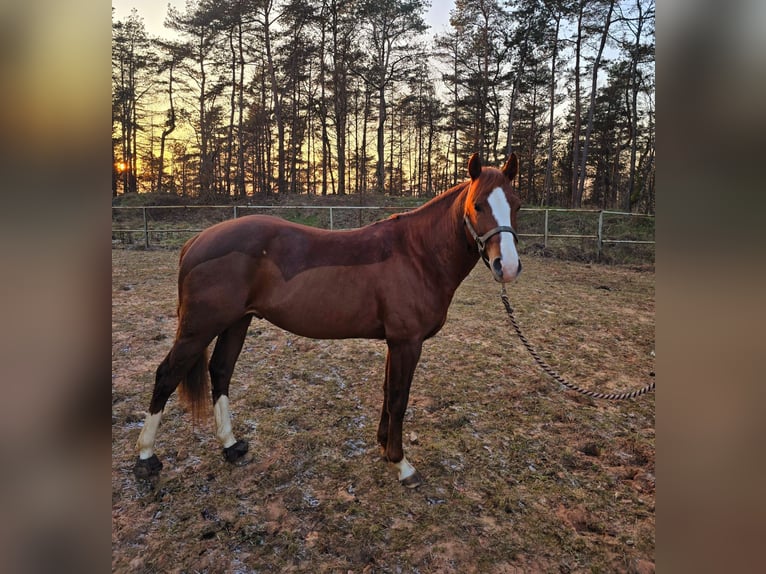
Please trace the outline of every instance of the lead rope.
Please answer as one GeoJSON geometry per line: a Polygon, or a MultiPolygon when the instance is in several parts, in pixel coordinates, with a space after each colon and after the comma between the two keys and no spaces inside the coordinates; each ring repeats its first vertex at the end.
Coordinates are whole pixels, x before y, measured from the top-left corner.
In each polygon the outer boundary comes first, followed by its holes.
{"type": "Polygon", "coordinates": [[[583,389],[576,385],[565,380],[542,359],[534,347],[523,334],[516,320],[506,292],[504,284],[502,287],[501,297],[511,323],[520,339],[535,361],[541,368],[545,372],[555,380],[567,388],[583,395],[599,399],[617,400],[632,399],[647,393],[655,389],[655,381],[642,388],[632,392],[614,393],[601,393],[583,389]]]}

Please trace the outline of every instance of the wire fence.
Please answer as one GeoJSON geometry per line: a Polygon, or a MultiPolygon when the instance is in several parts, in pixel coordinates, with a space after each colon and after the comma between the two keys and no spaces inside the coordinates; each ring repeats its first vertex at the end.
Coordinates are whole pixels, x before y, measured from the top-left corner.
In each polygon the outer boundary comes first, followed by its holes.
{"type": "MultiPolygon", "coordinates": [[[[187,239],[211,225],[225,220],[258,213],[275,215],[299,223],[332,230],[360,227],[404,210],[400,207],[374,206],[299,206],[249,205],[218,206],[112,206],[112,248],[149,247],[179,248],[187,239]]],[[[524,249],[571,258],[615,259],[620,249],[629,248],[631,257],[641,260],[654,259],[654,216],[650,215],[601,210],[550,208],[521,208],[517,224],[524,249]]]]}

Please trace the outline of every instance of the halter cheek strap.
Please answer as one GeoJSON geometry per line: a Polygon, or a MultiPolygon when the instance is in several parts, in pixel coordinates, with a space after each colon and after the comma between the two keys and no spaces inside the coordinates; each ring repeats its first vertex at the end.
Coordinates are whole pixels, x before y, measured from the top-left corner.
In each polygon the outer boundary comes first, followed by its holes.
{"type": "Polygon", "coordinates": [[[511,226],[498,226],[492,229],[480,236],[478,234],[472,225],[467,215],[464,215],[464,221],[467,228],[476,243],[480,256],[489,269],[489,262],[488,257],[486,254],[486,242],[493,236],[502,232],[508,232],[512,234],[516,242],[518,239],[516,233],[511,226]]]}

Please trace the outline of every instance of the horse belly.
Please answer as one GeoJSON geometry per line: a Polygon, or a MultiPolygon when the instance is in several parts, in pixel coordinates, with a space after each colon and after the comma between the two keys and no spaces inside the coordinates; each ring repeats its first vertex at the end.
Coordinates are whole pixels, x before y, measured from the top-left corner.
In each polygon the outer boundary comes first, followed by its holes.
{"type": "Polygon", "coordinates": [[[363,338],[385,338],[383,323],[379,315],[373,285],[364,279],[365,273],[358,269],[351,272],[343,268],[336,269],[324,268],[304,272],[288,281],[274,285],[253,302],[253,308],[257,315],[279,327],[301,336],[320,339],[363,338]]]}

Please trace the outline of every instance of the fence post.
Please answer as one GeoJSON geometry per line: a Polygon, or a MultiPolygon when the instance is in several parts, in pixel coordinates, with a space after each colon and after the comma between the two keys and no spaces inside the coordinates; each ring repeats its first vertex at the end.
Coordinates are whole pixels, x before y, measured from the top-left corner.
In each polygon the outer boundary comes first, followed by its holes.
{"type": "Polygon", "coordinates": [[[333,230],[333,208],[331,207],[329,207],[329,226],[330,230],[333,230]]]}
{"type": "Polygon", "coordinates": [[[145,248],[148,250],[149,246],[148,221],[147,220],[146,207],[142,207],[143,221],[144,238],[145,242],[145,248]]]}
{"type": "Polygon", "coordinates": [[[548,249],[547,248],[548,238],[548,223],[549,219],[548,218],[549,211],[547,208],[544,213],[544,248],[548,249]]]}
{"type": "Polygon", "coordinates": [[[236,205],[234,205],[233,210],[233,218],[236,219],[237,219],[238,215],[238,211],[237,210],[238,206],[236,205]]]}
{"type": "Polygon", "coordinates": [[[602,244],[603,238],[602,234],[603,228],[603,218],[604,212],[602,209],[599,213],[598,225],[597,236],[597,261],[600,261],[602,249],[602,244]]]}

